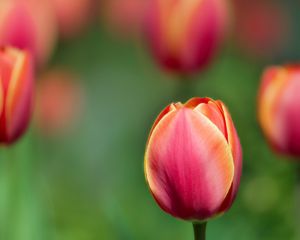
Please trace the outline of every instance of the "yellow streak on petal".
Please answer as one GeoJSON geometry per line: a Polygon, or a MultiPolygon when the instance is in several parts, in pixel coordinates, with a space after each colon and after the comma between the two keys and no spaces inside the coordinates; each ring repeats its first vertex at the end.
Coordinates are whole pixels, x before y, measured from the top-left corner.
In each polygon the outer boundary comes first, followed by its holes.
{"type": "Polygon", "coordinates": [[[261,94],[260,97],[258,104],[258,118],[264,132],[269,139],[273,139],[279,140],[280,138],[281,137],[277,135],[281,132],[279,131],[274,131],[274,113],[276,110],[276,104],[278,100],[279,102],[280,96],[280,95],[284,89],[284,87],[286,84],[288,80],[288,71],[284,68],[279,68],[276,76],[269,84],[261,94]]]}
{"type": "Polygon", "coordinates": [[[159,2],[159,9],[161,10],[160,14],[162,27],[162,33],[165,37],[166,44],[170,51],[176,54],[180,52],[184,44],[184,41],[190,24],[193,18],[194,14],[198,9],[199,5],[204,1],[202,0],[177,0],[174,4],[174,0],[164,0],[159,2]]]}
{"type": "Polygon", "coordinates": [[[0,119],[3,113],[4,105],[4,91],[2,83],[2,76],[0,76],[0,119]]]}
{"type": "Polygon", "coordinates": [[[19,75],[22,74],[22,70],[26,59],[26,54],[20,51],[19,51],[12,49],[14,55],[15,54],[19,54],[14,57],[16,57],[15,64],[13,68],[13,70],[7,93],[6,112],[7,130],[9,135],[11,133],[12,113],[16,98],[19,94],[21,90],[20,88],[21,84],[25,84],[19,81],[24,79],[19,75]]]}

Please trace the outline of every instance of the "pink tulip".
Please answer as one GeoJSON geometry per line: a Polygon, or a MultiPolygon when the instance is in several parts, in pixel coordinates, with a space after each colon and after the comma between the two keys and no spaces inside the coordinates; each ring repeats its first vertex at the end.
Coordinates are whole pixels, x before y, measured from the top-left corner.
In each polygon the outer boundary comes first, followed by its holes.
{"type": "Polygon", "coordinates": [[[32,110],[33,86],[33,66],[28,52],[9,47],[0,48],[0,114],[0,143],[5,144],[10,144],[17,140],[24,132],[27,128],[30,118],[32,110]]]}
{"type": "Polygon", "coordinates": [[[60,135],[69,131],[80,117],[84,100],[84,96],[82,87],[77,80],[77,76],[65,70],[56,69],[48,72],[41,78],[37,87],[37,91],[35,115],[35,121],[41,133],[45,136],[50,137],[60,135]]]}
{"type": "Polygon", "coordinates": [[[258,117],[263,131],[268,141],[275,151],[280,153],[297,157],[300,157],[300,94],[299,96],[300,88],[300,65],[288,65],[286,66],[268,67],[262,76],[262,83],[259,91],[258,102],[258,117]]]}
{"type": "Polygon", "coordinates": [[[221,101],[217,101],[207,98],[193,98],[184,104],[180,103],[172,104],[165,108],[158,117],[153,126],[147,143],[145,157],[145,175],[151,191],[155,199],[161,208],[168,213],[174,216],[185,220],[196,221],[204,221],[210,218],[223,213],[230,208],[236,196],[239,185],[242,167],[242,154],[239,139],[229,113],[225,106],[221,101]]]}
{"type": "Polygon", "coordinates": [[[77,34],[83,29],[87,26],[91,19],[93,14],[92,15],[95,0],[50,0],[53,4],[60,31],[63,37],[68,37],[66,38],[72,37],[77,34]]]}
{"type": "Polygon", "coordinates": [[[211,60],[223,39],[227,24],[227,2],[223,0],[152,0],[148,8],[149,12],[147,19],[147,35],[154,57],[163,68],[179,73],[185,73],[183,74],[193,73],[205,67],[211,60]]]}
{"type": "Polygon", "coordinates": [[[50,56],[54,47],[56,40],[56,23],[52,9],[47,0],[2,0],[0,3],[0,44],[3,45],[13,45],[12,46],[30,51],[33,56],[35,61],[40,65],[46,63],[50,56]]]}
{"type": "Polygon", "coordinates": [[[123,37],[132,37],[137,35],[141,33],[143,25],[144,19],[144,15],[146,14],[147,6],[149,0],[106,0],[103,15],[104,13],[105,20],[110,30],[119,35],[123,37]]]}

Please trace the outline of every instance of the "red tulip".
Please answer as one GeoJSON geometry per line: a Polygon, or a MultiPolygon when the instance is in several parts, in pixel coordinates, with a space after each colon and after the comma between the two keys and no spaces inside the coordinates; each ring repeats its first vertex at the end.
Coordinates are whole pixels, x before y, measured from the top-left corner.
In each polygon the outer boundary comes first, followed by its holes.
{"type": "Polygon", "coordinates": [[[28,52],[9,47],[0,48],[0,114],[0,143],[5,144],[10,144],[17,140],[24,132],[28,125],[31,116],[33,92],[33,69],[31,59],[28,52]]]}
{"type": "Polygon", "coordinates": [[[263,0],[235,0],[234,2],[236,21],[236,37],[239,45],[247,54],[253,57],[271,57],[283,50],[290,37],[290,20],[287,12],[283,5],[275,1],[263,0]]]}
{"type": "Polygon", "coordinates": [[[198,221],[203,221],[215,216],[221,214],[230,208],[236,195],[239,185],[242,166],[242,154],[239,139],[229,113],[225,106],[221,101],[217,101],[207,98],[193,98],[184,104],[180,103],[172,104],[163,110],[153,125],[147,144],[145,156],[145,170],[146,178],[153,196],[161,208],[168,213],[174,216],[185,220],[198,221]]]}
{"type": "Polygon", "coordinates": [[[0,45],[12,45],[12,46],[30,51],[37,63],[41,65],[45,63],[49,59],[56,41],[56,22],[53,13],[52,8],[49,6],[48,1],[36,0],[0,0],[0,45]]]}
{"type": "Polygon", "coordinates": [[[67,132],[79,118],[80,114],[81,114],[84,97],[81,85],[77,80],[77,76],[65,70],[52,70],[47,73],[40,79],[37,89],[36,105],[35,118],[37,126],[42,134],[47,137],[49,136],[60,135],[67,132]]]}
{"type": "Polygon", "coordinates": [[[194,72],[204,67],[209,63],[216,51],[216,50],[223,38],[227,21],[227,8],[226,1],[220,0],[152,0],[149,7],[149,13],[147,19],[147,34],[153,54],[160,65],[166,69],[176,72],[185,74],[194,72]]]}
{"type": "Polygon", "coordinates": [[[258,98],[258,114],[260,123],[263,131],[268,141],[275,150],[280,153],[300,157],[300,99],[300,66],[289,65],[287,66],[270,67],[264,72],[258,98]]]}

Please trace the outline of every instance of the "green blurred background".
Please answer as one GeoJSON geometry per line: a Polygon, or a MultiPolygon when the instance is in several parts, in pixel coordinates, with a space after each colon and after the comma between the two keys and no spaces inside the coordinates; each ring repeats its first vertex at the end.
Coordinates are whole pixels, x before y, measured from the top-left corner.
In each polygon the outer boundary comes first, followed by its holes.
{"type": "MultiPolygon", "coordinates": [[[[155,64],[142,41],[124,41],[109,33],[105,27],[95,23],[85,30],[83,34],[70,41],[61,41],[49,66],[63,66],[78,73],[85,90],[85,106],[79,122],[70,134],[57,138],[46,138],[40,135],[33,124],[24,138],[11,148],[2,148],[0,184],[0,229],[4,240],[92,240],[101,239],[140,240],[193,239],[191,223],[181,221],[169,216],[162,211],[151,197],[144,179],[143,160],[146,139],[151,126],[159,111],[172,101],[185,101],[192,96],[207,96],[224,101],[230,110],[242,143],[244,159],[244,167],[239,194],[231,210],[221,217],[210,221],[208,225],[208,240],[229,240],[234,239],[245,240],[262,239],[266,240],[299,239],[296,233],[300,220],[296,209],[300,206],[295,188],[297,164],[276,155],[269,149],[262,135],[256,119],[256,99],[261,73],[265,65],[297,60],[300,54],[297,31],[285,52],[267,60],[250,58],[241,53],[232,39],[225,43],[219,55],[207,70],[194,76],[192,93],[187,94],[181,91],[181,85],[174,76],[162,72],[155,64]]],[[[296,9],[297,1],[284,1],[297,23],[296,9]]]]}

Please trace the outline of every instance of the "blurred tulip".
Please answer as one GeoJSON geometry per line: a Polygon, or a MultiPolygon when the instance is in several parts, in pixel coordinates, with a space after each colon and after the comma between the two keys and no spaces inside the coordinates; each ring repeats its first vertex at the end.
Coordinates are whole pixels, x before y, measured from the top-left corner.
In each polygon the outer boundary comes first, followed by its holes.
{"type": "Polygon", "coordinates": [[[105,0],[104,14],[105,20],[108,26],[113,32],[125,37],[130,37],[138,35],[142,30],[144,20],[144,16],[146,12],[147,8],[147,4],[150,0],[105,0]]]}
{"type": "Polygon", "coordinates": [[[37,126],[45,136],[49,136],[60,135],[67,132],[79,117],[82,111],[83,101],[83,93],[82,88],[78,81],[76,76],[69,72],[64,70],[52,70],[44,75],[40,80],[37,89],[36,105],[35,118],[37,126]]]}
{"type": "Polygon", "coordinates": [[[184,104],[180,103],[172,104],[163,110],[153,125],[147,144],[145,156],[145,175],[151,191],[155,199],[162,209],[173,216],[186,220],[197,221],[203,221],[215,216],[221,214],[230,208],[236,195],[239,185],[242,167],[242,155],[241,148],[238,136],[231,118],[229,112],[221,101],[217,101],[207,98],[193,98],[184,104]]]}
{"type": "Polygon", "coordinates": [[[300,88],[300,66],[288,65],[286,66],[270,67],[264,72],[258,98],[258,116],[263,131],[267,139],[271,145],[277,152],[293,156],[300,157],[300,94],[299,96],[300,88]]]}
{"type": "Polygon", "coordinates": [[[67,38],[72,37],[80,32],[88,23],[91,19],[94,5],[93,4],[95,0],[50,0],[53,4],[55,11],[59,27],[60,32],[62,36],[67,38]]]}
{"type": "Polygon", "coordinates": [[[146,20],[148,41],[149,41],[153,53],[157,61],[166,69],[179,73],[187,74],[192,73],[205,67],[210,61],[215,53],[218,46],[223,39],[227,24],[227,1],[220,0],[152,0],[149,9],[149,14],[146,20]]]}
{"type": "Polygon", "coordinates": [[[0,121],[0,143],[5,144],[10,144],[17,140],[25,131],[29,122],[32,110],[33,87],[34,79],[32,62],[28,52],[24,51],[21,51],[11,47],[5,47],[0,49],[0,80],[1,84],[0,89],[0,110],[1,114],[0,121]]]}
{"type": "Polygon", "coordinates": [[[239,45],[247,54],[253,57],[272,57],[275,55],[280,53],[285,48],[286,44],[290,38],[290,20],[287,12],[283,5],[275,1],[265,0],[235,0],[234,5],[236,21],[236,37],[239,45]]]}
{"type": "Polygon", "coordinates": [[[34,57],[36,62],[40,65],[44,64],[49,59],[56,41],[56,21],[52,9],[46,0],[25,0],[27,1],[19,0],[0,0],[0,44],[8,44],[23,49],[29,50],[34,57]]]}

